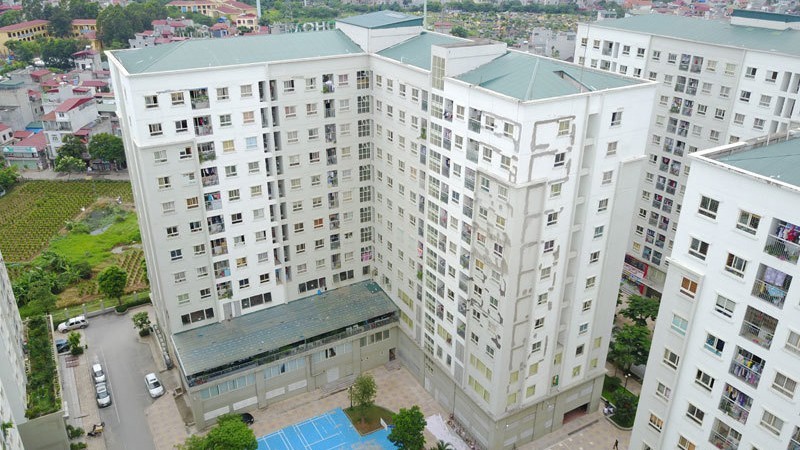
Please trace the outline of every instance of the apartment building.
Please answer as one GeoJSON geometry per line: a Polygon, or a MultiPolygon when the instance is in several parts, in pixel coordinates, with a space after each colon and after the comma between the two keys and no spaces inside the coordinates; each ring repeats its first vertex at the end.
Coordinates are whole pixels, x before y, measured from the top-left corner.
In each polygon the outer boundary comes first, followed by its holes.
{"type": "Polygon", "coordinates": [[[201,426],[223,413],[271,403],[315,388],[332,389],[365,370],[396,358],[466,427],[482,448],[510,448],[559,428],[565,420],[597,408],[623,256],[644,159],[644,143],[656,84],[509,50],[501,43],[468,40],[422,31],[422,18],[386,11],[339,20],[336,30],[183,43],[108,52],[158,321],[172,338],[189,401],[201,426]]]}
{"type": "Polygon", "coordinates": [[[579,25],[575,56],[578,63],[590,67],[658,82],[659,86],[654,112],[651,119],[647,150],[649,161],[642,180],[639,203],[632,223],[633,231],[624,266],[624,276],[631,291],[656,296],[661,292],[667,269],[667,258],[672,250],[689,170],[689,154],[698,150],[787,130],[800,124],[800,108],[798,94],[800,88],[800,23],[795,16],[736,10],[729,22],[656,14],[579,25]]]}
{"type": "Polygon", "coordinates": [[[16,302],[3,258],[0,253],[0,324],[0,354],[4,362],[0,367],[0,423],[12,423],[12,428],[3,427],[2,434],[3,448],[11,450],[22,450],[24,446],[18,428],[19,424],[25,422],[25,411],[27,406],[25,361],[22,338],[23,328],[16,302]]]}
{"type": "Polygon", "coordinates": [[[800,420],[797,415],[797,382],[800,371],[800,316],[795,276],[800,275],[797,264],[800,253],[800,213],[793,207],[800,198],[800,138],[762,139],[716,147],[693,155],[681,222],[678,229],[664,291],[661,304],[631,442],[630,449],[702,448],[741,449],[800,448],[800,420]]]}

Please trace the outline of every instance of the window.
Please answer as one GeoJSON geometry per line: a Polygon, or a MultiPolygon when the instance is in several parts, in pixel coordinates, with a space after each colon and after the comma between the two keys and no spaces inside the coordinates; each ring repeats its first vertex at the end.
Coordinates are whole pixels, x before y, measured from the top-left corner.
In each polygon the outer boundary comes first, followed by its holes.
{"type": "Polygon", "coordinates": [[[747,264],[747,261],[729,252],[727,259],[726,258],[725,270],[743,279],[747,264]]]}
{"type": "Polygon", "coordinates": [[[246,124],[251,124],[255,123],[255,116],[253,111],[246,111],[242,113],[243,115],[243,123],[246,124]]]}
{"type": "Polygon", "coordinates": [[[170,226],[166,228],[166,231],[167,237],[175,237],[179,235],[178,228],[177,226],[170,226]]]}
{"type": "Polygon", "coordinates": [[[582,312],[585,312],[590,310],[592,305],[592,300],[585,300],[582,304],[582,312]]]}
{"type": "Polygon", "coordinates": [[[663,355],[662,362],[673,369],[677,369],[680,360],[679,356],[667,348],[665,348],[663,355]]]}
{"type": "Polygon", "coordinates": [[[724,119],[726,111],[725,110],[720,108],[716,108],[715,111],[715,115],[714,117],[721,120],[724,119]]]}
{"type": "Polygon", "coordinates": [[[565,162],[566,153],[564,152],[559,152],[561,153],[556,153],[554,157],[554,167],[559,167],[564,166],[565,162]]]}
{"type": "Polygon", "coordinates": [[[618,141],[612,141],[614,142],[609,142],[607,145],[607,151],[606,153],[608,156],[616,154],[618,146],[618,141]]]}
{"type": "Polygon", "coordinates": [[[657,431],[660,432],[663,428],[663,420],[657,416],[655,414],[651,413],[648,421],[649,425],[657,431]]]}
{"type": "Polygon", "coordinates": [[[558,212],[554,212],[552,213],[548,213],[547,218],[547,222],[545,223],[549,226],[554,225],[558,222],[558,212]]]}
{"type": "Polygon", "coordinates": [[[705,348],[713,353],[718,356],[721,356],[723,350],[725,346],[725,341],[715,336],[710,333],[707,333],[705,344],[705,348]]]}
{"type": "Polygon", "coordinates": [[[761,107],[769,107],[771,103],[771,96],[765,95],[761,95],[759,103],[760,108],[761,107]]]}
{"type": "Polygon", "coordinates": [[[225,171],[226,177],[236,177],[237,175],[237,169],[235,165],[230,165],[232,166],[225,166],[225,171]]]}
{"type": "Polygon", "coordinates": [[[600,182],[604,185],[610,184],[612,182],[613,178],[613,171],[604,171],[602,175],[602,182],[600,182]]]}
{"type": "Polygon", "coordinates": [[[252,85],[241,85],[240,88],[240,94],[241,98],[248,98],[253,96],[253,94],[252,85]]]}
{"type": "Polygon", "coordinates": [[[699,385],[704,389],[708,391],[712,391],[715,381],[715,379],[708,374],[697,368],[695,379],[695,383],[699,385]]]}
{"type": "Polygon", "coordinates": [[[794,395],[797,384],[796,381],[790,378],[779,372],[776,372],[775,378],[771,387],[791,399],[794,395]]]}
{"type": "MultiPolygon", "coordinates": [[[[588,332],[589,325],[588,323],[584,323],[579,325],[579,336],[588,332]]],[[[580,346],[582,351],[582,347],[584,346],[580,346]]],[[[577,352],[576,355],[579,355],[577,352]]]]}
{"type": "Polygon", "coordinates": [[[562,187],[562,183],[555,183],[550,186],[550,197],[556,197],[561,195],[562,187]]]}
{"type": "Polygon", "coordinates": [[[623,112],[621,111],[616,111],[618,112],[613,112],[611,118],[611,126],[617,126],[621,125],[622,116],[623,112]]]}
{"type": "Polygon", "coordinates": [[[699,208],[698,213],[704,216],[708,217],[712,219],[716,219],[716,217],[719,205],[718,201],[702,195],[699,208]]]}
{"type": "Polygon", "coordinates": [[[230,114],[219,115],[220,122],[220,126],[223,127],[227,127],[232,125],[232,119],[230,114]]]}
{"type": "Polygon", "coordinates": [[[740,211],[739,219],[738,217],[736,228],[740,230],[744,231],[752,235],[755,235],[760,222],[760,216],[751,213],[746,211],[740,211]]]}
{"type": "Polygon", "coordinates": [[[171,101],[172,105],[179,105],[184,104],[184,96],[183,92],[175,92],[171,93],[171,101]]]}
{"type": "Polygon", "coordinates": [[[149,132],[151,136],[159,136],[163,134],[162,127],[160,123],[156,123],[154,124],[150,124],[148,125],[149,129],[149,132]]]}
{"type": "Polygon", "coordinates": [[[151,108],[157,108],[158,106],[158,99],[157,95],[147,95],[143,98],[145,98],[145,102],[146,108],[150,109],[151,108]]]}
{"type": "Polygon", "coordinates": [[[170,257],[171,261],[177,261],[182,259],[182,251],[181,249],[177,249],[175,250],[171,250],[170,253],[170,257]]]}
{"type": "Polygon", "coordinates": [[[549,241],[545,241],[543,247],[543,252],[545,253],[552,252],[554,248],[554,240],[547,240],[549,241]]]}
{"type": "Polygon", "coordinates": [[[175,121],[175,129],[176,133],[180,133],[187,132],[188,130],[188,121],[185,119],[181,119],[183,120],[179,120],[175,121]]]}
{"type": "Polygon", "coordinates": [[[229,91],[227,87],[222,87],[224,88],[217,88],[216,90],[217,100],[228,100],[229,98],[229,91]]]}
{"type": "Polygon", "coordinates": [[[607,199],[600,199],[598,203],[598,207],[597,211],[599,212],[603,212],[607,210],[608,208],[608,204],[609,200],[607,199]]]}
{"type": "Polygon", "coordinates": [[[709,244],[696,238],[691,238],[689,250],[689,254],[701,260],[705,260],[708,252],[709,244]]]}
{"type": "Polygon", "coordinates": [[[800,354],[800,334],[790,330],[787,340],[786,345],[786,349],[790,351],[795,353],[800,354]]]}
{"type": "Polygon", "coordinates": [[[681,335],[685,335],[688,325],[688,320],[674,313],[673,315],[671,326],[672,329],[681,335]]]}
{"type": "Polygon", "coordinates": [[[776,435],[780,435],[780,433],[785,422],[770,412],[765,410],[763,413],[760,424],[764,427],[769,431],[776,435]]]}
{"type": "Polygon", "coordinates": [[[171,188],[171,186],[170,177],[159,177],[158,180],[158,188],[161,189],[167,189],[171,188]]]}
{"type": "Polygon", "coordinates": [[[740,93],[739,100],[745,102],[749,102],[751,96],[751,92],[749,91],[741,90],[740,93]]]}
{"type": "Polygon", "coordinates": [[[558,131],[557,136],[565,136],[569,135],[570,131],[570,127],[571,123],[570,119],[563,119],[558,121],[558,131]]]}
{"type": "Polygon", "coordinates": [[[687,410],[686,416],[691,420],[695,422],[701,426],[704,418],[704,412],[696,407],[694,404],[689,403],[687,410]]]}
{"type": "Polygon", "coordinates": [[[663,383],[659,382],[656,389],[656,395],[668,401],[671,397],[671,389],[665,385],[663,383]]]}
{"type": "Polygon", "coordinates": [[[590,254],[589,260],[589,264],[598,262],[600,257],[600,251],[595,251],[590,254]]]}
{"type": "Polygon", "coordinates": [[[602,225],[594,228],[594,238],[599,238],[603,236],[604,232],[604,226],[602,225]]]}
{"type": "Polygon", "coordinates": [[[290,93],[295,91],[295,87],[294,80],[287,80],[283,82],[283,87],[284,93],[290,93]]]}
{"type": "Polygon", "coordinates": [[[732,317],[736,304],[735,302],[721,295],[717,295],[715,310],[721,314],[727,317],[732,317]]]}

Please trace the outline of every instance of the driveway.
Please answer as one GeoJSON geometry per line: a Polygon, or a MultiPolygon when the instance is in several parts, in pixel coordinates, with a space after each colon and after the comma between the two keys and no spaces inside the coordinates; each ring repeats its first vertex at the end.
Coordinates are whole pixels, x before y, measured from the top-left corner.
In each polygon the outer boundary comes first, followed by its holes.
{"type": "Polygon", "coordinates": [[[111,406],[100,410],[100,417],[106,424],[104,435],[108,449],[154,450],[155,448],[144,410],[153,402],[144,386],[144,374],[157,371],[149,346],[146,342],[141,342],[131,320],[131,313],[124,315],[109,314],[91,319],[91,325],[83,331],[88,345],[87,353],[88,361],[99,360],[106,370],[113,402],[111,406]]]}

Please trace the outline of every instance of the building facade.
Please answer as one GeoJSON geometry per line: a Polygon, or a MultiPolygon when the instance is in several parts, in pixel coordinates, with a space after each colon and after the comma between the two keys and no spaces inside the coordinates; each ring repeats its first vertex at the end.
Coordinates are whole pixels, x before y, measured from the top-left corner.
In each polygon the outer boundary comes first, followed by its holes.
{"type": "MultiPolygon", "coordinates": [[[[381,11],[338,21],[338,30],[196,42],[108,53],[151,282],[159,323],[173,337],[190,399],[197,404],[190,350],[195,337],[229,322],[237,326],[278,308],[297,308],[312,295],[341,299],[342,289],[373,281],[397,309],[374,314],[367,322],[388,313],[397,321],[377,322],[390,343],[369,362],[329,351],[305,361],[306,379],[286,387],[280,396],[335,384],[339,379],[397,357],[485,448],[510,448],[559,428],[566,419],[597,407],[623,255],[644,158],[643,149],[655,84],[507,50],[505,45],[422,32],[421,18],[381,11]],[[335,358],[321,380],[314,358],[335,358]]],[[[267,365],[283,359],[260,347],[261,357],[238,356],[230,370],[203,379],[204,387],[252,369],[256,386],[267,365]]],[[[214,407],[195,408],[198,423],[257,402],[260,407],[280,397],[227,394],[214,407]]],[[[317,337],[288,332],[288,323],[267,331],[301,337],[285,350],[299,356],[317,337]]],[[[345,323],[342,345],[354,335],[360,352],[368,331],[345,323]]]]}
{"type": "Polygon", "coordinates": [[[676,16],[654,14],[579,25],[575,57],[578,64],[625,75],[657,81],[659,87],[648,139],[648,162],[642,182],[637,210],[632,221],[633,230],[625,261],[624,276],[633,292],[658,296],[665,280],[668,256],[672,250],[689,170],[689,154],[699,150],[777,132],[783,132],[800,124],[800,54],[798,22],[786,15],[735,11],[730,23],[676,16]]]}
{"type": "Polygon", "coordinates": [[[800,199],[800,173],[796,162],[800,159],[800,139],[766,141],[762,140],[725,145],[694,154],[682,214],[670,263],[630,447],[636,449],[680,448],[765,449],[769,448],[794,449],[800,448],[800,420],[797,415],[797,382],[800,371],[800,319],[796,281],[800,251],[800,212],[791,206],[800,199]]]}
{"type": "Polygon", "coordinates": [[[23,327],[4,261],[0,253],[0,325],[0,353],[4,362],[0,367],[0,422],[13,424],[10,428],[3,427],[2,433],[3,449],[20,450],[24,448],[18,429],[19,425],[25,422],[25,413],[27,405],[26,387],[27,381],[25,366],[25,356],[23,352],[23,327]]]}

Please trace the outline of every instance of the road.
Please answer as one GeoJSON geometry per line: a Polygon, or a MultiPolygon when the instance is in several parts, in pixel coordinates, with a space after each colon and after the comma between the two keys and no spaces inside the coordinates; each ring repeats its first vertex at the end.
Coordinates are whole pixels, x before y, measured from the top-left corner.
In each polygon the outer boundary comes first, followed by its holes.
{"type": "Polygon", "coordinates": [[[153,401],[145,388],[144,377],[146,373],[157,371],[148,344],[139,342],[137,333],[131,321],[130,314],[124,315],[109,314],[91,319],[91,325],[84,330],[88,346],[87,355],[90,362],[97,358],[106,370],[113,402],[111,406],[100,410],[100,416],[106,425],[104,432],[107,448],[125,450],[156,450],[145,415],[145,410],[153,401]]]}

